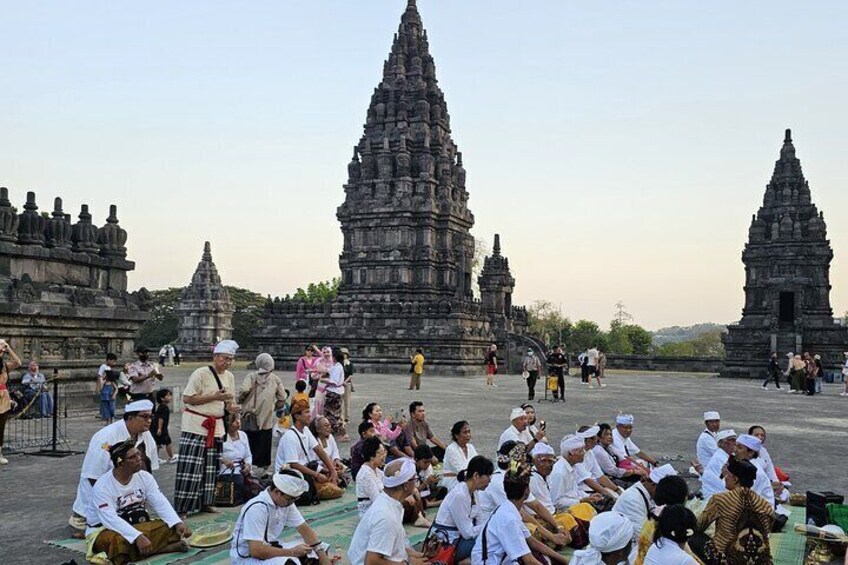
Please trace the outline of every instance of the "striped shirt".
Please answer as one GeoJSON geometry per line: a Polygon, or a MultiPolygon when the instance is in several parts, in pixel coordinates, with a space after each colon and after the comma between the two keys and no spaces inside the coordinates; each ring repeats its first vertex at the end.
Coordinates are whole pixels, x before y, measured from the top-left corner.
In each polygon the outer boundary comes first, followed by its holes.
{"type": "Polygon", "coordinates": [[[747,509],[753,513],[757,527],[763,535],[766,545],[768,541],[768,535],[771,531],[775,515],[771,506],[765,499],[748,488],[738,487],[732,490],[716,494],[711,497],[698,520],[698,529],[703,532],[715,521],[715,532],[713,539],[716,550],[722,553],[726,553],[731,544],[735,541],[738,534],[737,524],[743,511],[747,509]]]}

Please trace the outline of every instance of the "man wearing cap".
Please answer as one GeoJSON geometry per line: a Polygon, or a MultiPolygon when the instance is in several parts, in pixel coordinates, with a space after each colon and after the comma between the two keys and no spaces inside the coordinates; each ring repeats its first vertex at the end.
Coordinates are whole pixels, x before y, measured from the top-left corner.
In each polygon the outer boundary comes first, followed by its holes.
{"type": "Polygon", "coordinates": [[[612,448],[618,457],[622,459],[627,458],[639,463],[646,463],[656,467],[656,460],[643,451],[632,441],[631,437],[635,420],[633,415],[629,414],[619,414],[616,419],[616,426],[613,432],[613,441],[612,448]]]}
{"type": "Polygon", "coordinates": [[[523,360],[522,365],[523,372],[527,374],[526,382],[528,389],[528,400],[532,401],[535,397],[535,387],[541,367],[541,362],[532,348],[528,348],[527,353],[523,360]]]}
{"type": "Polygon", "coordinates": [[[710,460],[717,448],[716,435],[719,432],[721,423],[720,414],[716,411],[706,411],[704,415],[705,428],[698,438],[696,445],[696,465],[695,467],[699,474],[703,472],[703,468],[710,460]]]}
{"type": "Polygon", "coordinates": [[[707,565],[717,565],[723,563],[771,563],[770,551],[768,538],[775,518],[772,508],[767,501],[751,490],[758,472],[753,464],[730,457],[724,471],[724,480],[726,491],[717,494],[711,498],[698,518],[697,534],[691,537],[688,543],[693,552],[707,565]],[[704,532],[715,522],[715,532],[711,540],[704,532]],[[739,540],[741,523],[747,531],[745,539],[739,540]]]}
{"type": "Polygon", "coordinates": [[[159,460],[155,441],[149,430],[152,420],[153,404],[148,400],[140,400],[126,405],[123,418],[106,426],[93,435],[89,443],[82,466],[75,500],[73,504],[73,514],[69,520],[69,525],[78,530],[84,530],[93,486],[102,475],[112,469],[113,465],[109,455],[109,447],[130,439],[140,448],[146,471],[159,470],[159,460]]]}
{"type": "Polygon", "coordinates": [[[415,492],[417,480],[415,462],[408,458],[396,460],[386,465],[383,480],[384,490],[377,497],[359,521],[349,546],[348,557],[351,565],[398,564],[423,565],[426,561],[425,557],[410,546],[402,523],[404,511],[402,502],[415,492]]]}
{"type": "Polygon", "coordinates": [[[637,483],[626,489],[613,506],[613,510],[619,512],[628,518],[634,527],[634,540],[637,536],[656,505],[654,499],[658,483],[665,477],[678,474],[669,463],[652,470],[647,478],[643,478],[637,483]]]}
{"type": "Polygon", "coordinates": [[[589,546],[584,549],[575,551],[570,565],[603,565],[607,563],[629,563],[628,559],[635,534],[632,523],[621,513],[614,511],[598,514],[589,524],[589,546]]]}
{"type": "Polygon", "coordinates": [[[229,370],[239,346],[234,340],[225,340],[214,345],[212,365],[196,369],[191,375],[183,392],[183,402],[186,407],[183,412],[174,494],[175,510],[182,515],[198,512],[215,512],[212,506],[225,429],[223,419],[227,413],[236,413],[241,409],[234,401],[235,387],[233,374],[229,370]]]}
{"type": "Polygon", "coordinates": [[[544,430],[540,429],[533,435],[528,428],[527,417],[524,409],[517,407],[512,409],[510,414],[511,426],[506,429],[501,435],[498,442],[498,447],[509,441],[514,441],[524,443],[526,447],[527,451],[531,451],[536,444],[544,438],[545,434],[544,430]]]}
{"type": "Polygon", "coordinates": [[[598,494],[586,494],[581,490],[580,485],[588,476],[584,468],[579,465],[585,458],[585,440],[576,434],[564,437],[560,444],[560,455],[553,467],[549,480],[552,502],[557,512],[568,512],[585,521],[590,520],[596,513],[592,505],[600,502],[603,498],[598,494]]]}
{"type": "Polygon", "coordinates": [[[188,544],[182,539],[191,536],[192,532],[180,519],[161,491],[153,476],[144,469],[143,457],[132,438],[110,447],[109,454],[113,469],[99,477],[93,488],[88,514],[88,525],[86,532],[88,561],[101,562],[105,559],[115,565],[122,565],[161,553],[188,551],[188,544]],[[158,517],[152,520],[147,511],[148,504],[158,517]]]}
{"type": "Polygon", "coordinates": [[[733,429],[719,431],[716,436],[717,444],[717,449],[705,467],[701,475],[701,490],[704,500],[707,501],[713,495],[724,490],[724,484],[721,474],[724,467],[730,455],[734,454],[737,435],[733,429]]]}
{"type": "Polygon", "coordinates": [[[752,490],[767,500],[772,507],[775,508],[775,497],[773,488],[770,480],[761,463],[759,456],[760,449],[762,448],[762,443],[760,439],[754,436],[747,434],[742,434],[737,438],[735,448],[735,455],[736,459],[750,462],[757,470],[752,490]]]}
{"type": "Polygon", "coordinates": [[[315,437],[309,427],[312,419],[308,402],[300,400],[293,403],[290,411],[292,425],[280,439],[275,460],[275,468],[278,472],[283,467],[287,466],[301,473],[306,480],[314,485],[320,499],[325,500],[337,498],[343,495],[343,489],[337,486],[338,482],[338,476],[336,468],[328,454],[315,437]],[[315,453],[324,467],[320,470],[312,465],[311,453],[315,453]]]}
{"type": "Polygon", "coordinates": [[[230,552],[231,563],[235,565],[283,565],[288,562],[299,564],[301,558],[308,557],[317,558],[320,565],[326,565],[331,563],[327,553],[328,545],[320,541],[317,534],[307,523],[295,505],[295,501],[307,491],[309,486],[298,471],[289,469],[274,473],[271,485],[242,507],[234,529],[230,552]],[[294,528],[302,538],[293,542],[280,542],[286,528],[294,528]]]}
{"type": "Polygon", "coordinates": [[[597,460],[593,451],[598,442],[599,426],[581,426],[576,434],[584,440],[584,460],[577,464],[582,471],[583,480],[579,486],[585,494],[597,493],[603,497],[602,501],[594,506],[600,511],[609,509],[619,494],[623,493],[623,489],[614,483],[604,472],[597,460]]]}
{"type": "Polygon", "coordinates": [[[149,361],[149,353],[147,348],[139,347],[136,351],[138,359],[130,365],[127,374],[130,381],[130,385],[129,394],[132,401],[145,399],[153,401],[154,394],[157,380],[161,381],[164,376],[157,368],[154,364],[149,361]]]}

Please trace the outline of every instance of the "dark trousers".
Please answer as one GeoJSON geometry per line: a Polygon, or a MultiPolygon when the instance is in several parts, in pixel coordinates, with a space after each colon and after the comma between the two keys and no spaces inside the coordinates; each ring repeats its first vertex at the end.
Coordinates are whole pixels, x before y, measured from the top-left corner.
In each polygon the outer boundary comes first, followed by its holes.
{"type": "Polygon", "coordinates": [[[565,385],[564,374],[560,373],[555,375],[557,379],[558,385],[558,393],[556,392],[553,393],[553,398],[561,398],[564,400],[565,389],[565,385]]]}
{"type": "Polygon", "coordinates": [[[806,394],[811,396],[815,394],[816,386],[816,381],[814,378],[810,379],[811,378],[807,378],[805,383],[806,385],[806,390],[807,388],[806,394]]]}
{"type": "Polygon", "coordinates": [[[538,371],[528,371],[529,375],[527,379],[528,393],[528,400],[533,400],[535,397],[535,386],[537,382],[538,378],[538,371]]]}
{"type": "Polygon", "coordinates": [[[589,367],[586,365],[582,366],[581,367],[581,380],[584,384],[589,382],[589,367]]]}
{"type": "Polygon", "coordinates": [[[779,380],[780,375],[779,370],[775,372],[771,372],[766,378],[763,382],[763,387],[766,387],[768,385],[769,381],[773,379],[776,386],[779,390],[781,388],[779,380]]]}

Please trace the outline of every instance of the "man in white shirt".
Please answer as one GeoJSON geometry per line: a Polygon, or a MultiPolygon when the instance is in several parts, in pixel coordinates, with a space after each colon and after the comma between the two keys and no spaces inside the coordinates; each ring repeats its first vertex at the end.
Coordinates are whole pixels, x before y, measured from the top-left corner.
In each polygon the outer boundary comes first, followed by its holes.
{"type": "Polygon", "coordinates": [[[402,523],[403,517],[403,500],[412,495],[416,487],[416,473],[415,464],[409,457],[393,461],[386,466],[383,481],[384,489],[361,518],[353,535],[348,552],[348,557],[351,565],[377,565],[398,564],[423,565],[426,561],[425,557],[410,546],[402,523]]]}
{"type": "Polygon", "coordinates": [[[598,367],[599,351],[594,345],[586,352],[588,375],[588,388],[595,388],[591,381],[593,376],[601,387],[605,386],[600,380],[598,367]]]}
{"type": "Polygon", "coordinates": [[[309,489],[309,485],[298,471],[289,469],[274,474],[271,486],[244,505],[236,522],[230,552],[231,562],[235,565],[252,565],[286,563],[290,561],[296,564],[300,563],[299,559],[305,557],[317,558],[320,565],[327,565],[331,562],[327,554],[328,545],[321,542],[313,529],[307,524],[295,505],[295,501],[309,489]],[[279,542],[285,528],[294,528],[302,538],[293,542],[279,542]]]}
{"type": "Polygon", "coordinates": [[[622,493],[623,489],[615,484],[604,472],[597,460],[593,451],[594,447],[598,444],[598,434],[601,428],[597,425],[592,427],[586,426],[581,426],[576,434],[584,440],[584,460],[577,465],[582,469],[583,480],[579,488],[586,494],[598,493],[603,497],[600,508],[596,505],[597,510],[601,511],[609,509],[618,495],[622,493]]]}
{"type": "Polygon", "coordinates": [[[716,411],[706,411],[704,415],[705,428],[698,438],[696,446],[696,462],[695,469],[700,474],[708,463],[717,448],[716,434],[719,432],[721,423],[720,414],[716,411]]]}
{"type": "Polygon", "coordinates": [[[587,522],[596,514],[592,504],[599,502],[602,497],[597,494],[585,495],[579,487],[585,476],[585,472],[578,464],[582,462],[585,455],[583,438],[576,435],[564,437],[560,444],[560,456],[554,465],[548,480],[550,486],[551,500],[557,513],[567,512],[587,522]]]}
{"type": "Polygon", "coordinates": [[[656,466],[656,460],[643,451],[632,441],[631,437],[635,420],[633,415],[629,414],[619,414],[616,419],[616,426],[613,432],[613,440],[612,449],[620,459],[628,458],[637,462],[656,466]]]}
{"type": "Polygon", "coordinates": [[[721,476],[722,471],[730,455],[735,453],[735,446],[737,435],[733,429],[719,431],[716,437],[717,441],[717,449],[705,467],[700,479],[701,483],[701,492],[705,502],[706,503],[712,495],[725,491],[724,481],[721,476]]]}
{"type": "Polygon", "coordinates": [[[308,402],[304,401],[293,402],[290,412],[292,423],[291,427],[280,439],[275,460],[275,467],[277,471],[287,466],[300,472],[308,482],[312,482],[318,490],[322,484],[337,485],[338,481],[338,476],[336,468],[329,456],[314,436],[309,428],[309,424],[312,420],[308,402]],[[315,454],[323,465],[323,472],[309,467],[311,453],[315,454]]]}
{"type": "Polygon", "coordinates": [[[183,540],[193,533],[180,519],[161,491],[152,475],[145,471],[141,452],[135,446],[135,441],[130,439],[110,447],[109,454],[114,469],[103,474],[96,482],[93,488],[86,534],[89,550],[87,557],[90,562],[95,555],[119,565],[130,562],[136,562],[153,555],[169,552],[186,552],[189,546],[183,540]],[[158,518],[152,520],[146,509],[148,504],[158,518]]]}
{"type": "Polygon", "coordinates": [[[677,474],[670,463],[653,469],[648,478],[644,478],[639,482],[628,488],[618,499],[613,507],[613,511],[619,512],[628,518],[634,527],[634,538],[638,536],[645,522],[656,505],[654,499],[658,483],[664,478],[677,474]]]}
{"type": "Polygon", "coordinates": [[[96,481],[113,467],[108,451],[111,446],[132,438],[142,450],[142,458],[149,466],[150,471],[159,470],[159,462],[155,441],[149,431],[152,419],[153,403],[147,400],[126,404],[124,418],[103,428],[93,435],[89,443],[82,466],[75,500],[73,504],[73,513],[69,520],[69,526],[82,531],[86,528],[86,519],[91,498],[92,489],[96,481]]]}
{"type": "Polygon", "coordinates": [[[528,452],[532,450],[536,443],[544,438],[545,432],[541,428],[536,432],[535,436],[528,430],[527,416],[524,409],[517,407],[512,409],[510,416],[511,424],[501,435],[498,442],[498,447],[509,441],[514,441],[524,443],[528,452]]]}
{"type": "Polygon", "coordinates": [[[758,456],[759,452],[762,447],[762,442],[754,436],[747,434],[742,434],[737,438],[735,448],[735,456],[737,460],[750,462],[757,468],[757,472],[754,484],[752,490],[768,501],[771,506],[775,508],[775,497],[773,488],[758,456]]]}

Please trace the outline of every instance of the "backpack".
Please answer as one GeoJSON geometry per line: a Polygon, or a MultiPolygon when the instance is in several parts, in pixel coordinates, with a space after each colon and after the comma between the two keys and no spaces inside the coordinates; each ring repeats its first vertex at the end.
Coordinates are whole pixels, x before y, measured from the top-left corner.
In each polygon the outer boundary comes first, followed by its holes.
{"type": "Polygon", "coordinates": [[[764,532],[761,525],[757,519],[757,515],[753,508],[752,493],[748,492],[743,495],[743,509],[737,521],[736,526],[737,535],[728,547],[726,552],[727,562],[742,565],[769,565],[773,563],[767,541],[768,532],[764,532]]]}

